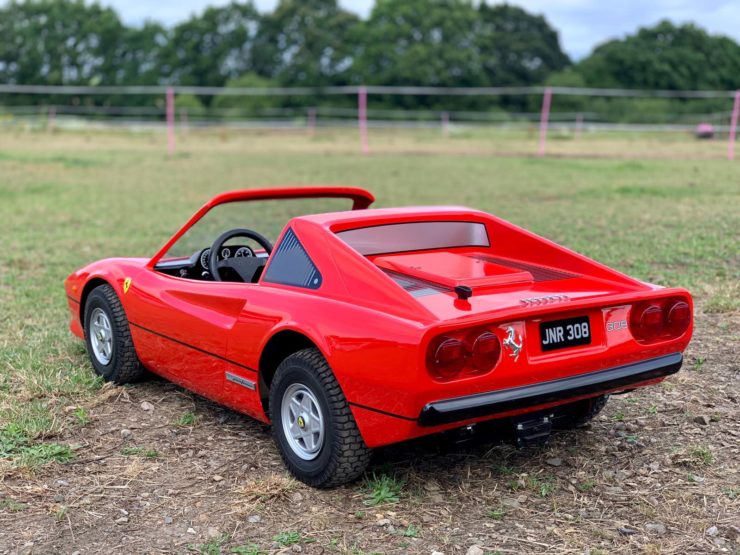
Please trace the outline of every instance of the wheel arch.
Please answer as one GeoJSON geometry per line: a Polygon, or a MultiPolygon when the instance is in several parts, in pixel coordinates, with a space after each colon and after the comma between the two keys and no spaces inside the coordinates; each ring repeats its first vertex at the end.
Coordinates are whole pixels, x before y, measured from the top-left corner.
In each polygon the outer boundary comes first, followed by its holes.
{"type": "Polygon", "coordinates": [[[318,342],[305,333],[291,328],[283,328],[272,335],[267,341],[260,355],[258,369],[258,391],[263,410],[269,417],[269,391],[277,369],[281,362],[291,355],[306,348],[317,348],[328,362],[327,353],[318,342]]]}
{"type": "MultiPolygon", "coordinates": [[[[79,312],[80,310],[79,316],[83,331],[85,328],[85,308],[88,297],[93,290],[102,285],[110,285],[115,291],[115,286],[109,281],[101,277],[97,276],[91,278],[86,282],[80,297],[79,312]]],[[[115,294],[118,294],[117,290],[115,294]]]]}

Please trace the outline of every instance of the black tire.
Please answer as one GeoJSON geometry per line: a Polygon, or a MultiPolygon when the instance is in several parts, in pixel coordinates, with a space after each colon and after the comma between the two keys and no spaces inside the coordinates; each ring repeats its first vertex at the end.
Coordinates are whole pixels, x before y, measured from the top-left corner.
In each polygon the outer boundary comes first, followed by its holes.
{"type": "Polygon", "coordinates": [[[365,444],[360,434],[347,401],[331,369],[320,352],[314,347],[297,352],[287,357],[278,367],[270,389],[270,408],[272,423],[272,435],[287,468],[299,480],[313,487],[326,488],[337,486],[353,481],[365,471],[370,459],[371,451],[365,444]],[[297,454],[285,434],[282,417],[282,402],[286,392],[291,386],[306,387],[318,402],[321,415],[325,422],[323,443],[314,459],[306,460],[297,454]]]}
{"type": "Polygon", "coordinates": [[[599,396],[579,401],[565,407],[564,406],[566,419],[564,428],[574,428],[582,426],[588,423],[600,413],[606,405],[610,395],[599,396]]]}
{"type": "Polygon", "coordinates": [[[141,378],[145,371],[136,354],[127,318],[119,299],[111,285],[101,285],[94,289],[89,295],[86,301],[84,317],[85,339],[88,352],[94,371],[107,381],[122,384],[133,382],[141,378]],[[112,347],[109,361],[100,360],[93,349],[91,331],[92,316],[96,309],[101,310],[108,318],[112,333],[112,347]]]}

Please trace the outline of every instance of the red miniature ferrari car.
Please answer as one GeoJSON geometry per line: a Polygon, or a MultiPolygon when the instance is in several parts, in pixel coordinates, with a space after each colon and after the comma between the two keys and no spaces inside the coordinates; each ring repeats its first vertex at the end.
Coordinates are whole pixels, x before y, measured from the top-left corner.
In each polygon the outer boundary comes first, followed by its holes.
{"type": "Polygon", "coordinates": [[[656,383],[678,371],[692,332],[692,297],[685,289],[665,288],[638,281],[486,213],[461,207],[368,208],[375,198],[367,191],[355,188],[311,187],[236,191],[218,195],[200,209],[152,258],[121,258],[98,261],[70,275],[65,284],[71,312],[71,330],[86,342],[94,370],[106,379],[121,384],[140,378],[145,368],[210,399],[272,425],[273,436],[288,469],[311,486],[326,487],[354,480],[366,468],[371,448],[495,419],[511,423],[518,442],[525,443],[548,436],[554,421],[579,423],[596,415],[609,395],[656,383]],[[261,230],[252,230],[244,208],[265,200],[278,219],[283,202],[296,199],[339,200],[351,209],[289,218],[274,246],[261,230]],[[220,211],[227,208],[240,224],[234,229],[220,211]]]}

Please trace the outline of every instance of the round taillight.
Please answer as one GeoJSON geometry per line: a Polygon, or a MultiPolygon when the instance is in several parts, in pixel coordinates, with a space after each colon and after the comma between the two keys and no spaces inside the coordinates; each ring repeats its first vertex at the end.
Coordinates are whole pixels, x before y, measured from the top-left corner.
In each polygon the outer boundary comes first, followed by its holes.
{"type": "Polygon", "coordinates": [[[443,378],[451,378],[459,374],[465,365],[465,352],[463,343],[459,340],[447,337],[443,337],[438,341],[436,348],[433,344],[429,357],[428,364],[431,370],[443,378]]]}
{"type": "Polygon", "coordinates": [[[688,328],[691,321],[691,312],[688,303],[681,301],[676,301],[668,307],[667,311],[666,326],[669,333],[674,337],[680,337],[688,328]]]}
{"type": "Polygon", "coordinates": [[[660,305],[656,304],[648,304],[634,307],[630,319],[630,326],[633,336],[639,341],[651,341],[655,339],[662,333],[664,326],[664,312],[660,305]]]}
{"type": "Polygon", "coordinates": [[[479,371],[487,371],[491,369],[495,366],[499,359],[501,351],[501,344],[499,339],[494,333],[486,331],[477,337],[473,343],[471,357],[472,366],[479,371]]]}

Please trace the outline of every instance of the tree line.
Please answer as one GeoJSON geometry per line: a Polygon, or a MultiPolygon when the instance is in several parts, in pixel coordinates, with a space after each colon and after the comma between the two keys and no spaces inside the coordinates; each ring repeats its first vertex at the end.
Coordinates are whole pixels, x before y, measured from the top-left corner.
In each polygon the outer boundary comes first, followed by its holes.
{"type": "MultiPolygon", "coordinates": [[[[336,0],[281,0],[273,11],[261,14],[249,0],[208,8],[169,28],[150,20],[139,26],[127,26],[113,9],[81,0],[13,0],[0,8],[0,83],[58,85],[134,85],[261,86],[404,85],[459,87],[553,85],[683,90],[692,89],[734,89],[740,87],[740,46],[728,37],[714,36],[693,25],[675,25],[667,20],[623,38],[599,45],[584,59],[574,64],[563,51],[557,32],[543,17],[509,4],[490,5],[469,0],[377,0],[366,20],[340,7],[336,0]]],[[[539,100],[516,97],[493,99],[412,96],[380,98],[380,104],[405,108],[433,108],[440,105],[460,109],[531,108],[539,100]]],[[[276,106],[327,101],[319,98],[266,98],[202,97],[187,100],[197,106],[230,105],[276,106]]],[[[84,102],[116,104],[152,104],[152,97],[81,98],[5,95],[1,103],[51,103],[84,102]]],[[[571,99],[571,108],[581,109],[578,99],[571,99]]]]}

